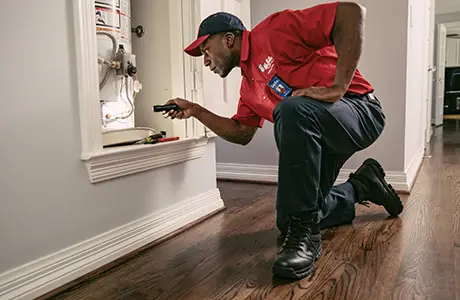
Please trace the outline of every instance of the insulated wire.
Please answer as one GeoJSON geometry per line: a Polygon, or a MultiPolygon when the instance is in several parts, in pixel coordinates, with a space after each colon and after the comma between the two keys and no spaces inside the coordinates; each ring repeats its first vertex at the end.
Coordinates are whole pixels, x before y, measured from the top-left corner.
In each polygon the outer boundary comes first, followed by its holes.
{"type": "MultiPolygon", "coordinates": [[[[123,82],[120,88],[120,95],[120,96],[124,103],[125,102],[126,104],[124,97],[122,96],[122,90],[124,86],[125,88],[127,100],[128,101],[131,108],[129,111],[129,114],[125,116],[118,116],[114,118],[109,120],[109,122],[113,122],[122,119],[126,119],[130,117],[134,112],[135,108],[133,103],[136,95],[136,93],[135,92],[132,96],[129,92],[128,81],[128,76],[126,76],[121,79],[124,81],[124,85],[123,82]],[[131,97],[133,97],[133,100],[131,100],[131,97]]],[[[119,114],[122,115],[123,113],[119,114]]]]}

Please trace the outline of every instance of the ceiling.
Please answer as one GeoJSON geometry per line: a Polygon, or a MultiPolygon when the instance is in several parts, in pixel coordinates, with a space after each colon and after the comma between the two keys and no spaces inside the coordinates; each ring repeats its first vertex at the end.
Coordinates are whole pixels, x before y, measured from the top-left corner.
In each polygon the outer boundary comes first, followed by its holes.
{"type": "Polygon", "coordinates": [[[460,11],[460,0],[435,0],[435,12],[436,14],[440,14],[456,12],[460,11]]]}

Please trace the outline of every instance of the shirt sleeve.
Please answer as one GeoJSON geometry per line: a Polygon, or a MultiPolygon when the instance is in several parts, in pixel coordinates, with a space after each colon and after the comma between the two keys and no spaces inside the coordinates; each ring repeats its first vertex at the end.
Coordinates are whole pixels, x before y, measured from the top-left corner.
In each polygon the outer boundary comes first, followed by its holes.
{"type": "Polygon", "coordinates": [[[332,38],[332,31],[334,26],[337,7],[340,2],[329,3],[321,4],[301,10],[291,10],[287,11],[288,17],[284,28],[302,40],[307,46],[318,49],[333,45],[332,38]]]}
{"type": "Polygon", "coordinates": [[[232,117],[232,119],[237,121],[244,125],[254,127],[258,127],[262,128],[264,121],[261,117],[256,114],[244,101],[241,97],[240,97],[236,114],[232,117]]]}

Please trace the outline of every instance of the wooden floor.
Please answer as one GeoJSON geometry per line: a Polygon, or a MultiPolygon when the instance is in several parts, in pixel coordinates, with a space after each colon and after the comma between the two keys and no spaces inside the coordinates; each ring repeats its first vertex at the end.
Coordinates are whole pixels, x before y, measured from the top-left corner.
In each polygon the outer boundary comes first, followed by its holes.
{"type": "Polygon", "coordinates": [[[227,210],[153,248],[143,252],[133,259],[50,299],[69,300],[85,299],[96,300],[123,299],[136,300],[151,299],[186,300],[201,299],[409,299],[460,299],[460,121],[447,121],[443,129],[437,128],[430,151],[431,157],[427,158],[421,169],[411,195],[403,195],[405,210],[400,218],[390,219],[382,208],[358,206],[356,219],[353,224],[324,231],[324,254],[317,264],[316,270],[312,276],[297,282],[280,281],[272,278],[271,267],[277,247],[276,239],[278,234],[274,222],[276,186],[258,184],[219,182],[227,210]]]}

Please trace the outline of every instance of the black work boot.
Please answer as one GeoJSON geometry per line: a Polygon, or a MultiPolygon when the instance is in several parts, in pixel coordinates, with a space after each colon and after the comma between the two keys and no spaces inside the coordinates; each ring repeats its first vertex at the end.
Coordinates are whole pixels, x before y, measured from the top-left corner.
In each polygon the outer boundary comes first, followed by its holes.
{"type": "Polygon", "coordinates": [[[273,273],[276,276],[292,279],[301,279],[311,274],[313,270],[313,263],[321,256],[322,250],[321,236],[319,231],[318,218],[317,213],[307,218],[290,217],[288,229],[282,245],[279,250],[273,266],[273,273]]]}
{"type": "Polygon", "coordinates": [[[385,173],[382,166],[374,159],[368,158],[363,163],[355,172],[350,174],[348,181],[353,185],[357,194],[358,203],[366,204],[368,200],[378,205],[384,206],[384,207],[391,216],[398,216],[403,210],[403,205],[398,195],[392,186],[387,183],[385,179],[385,173]]]}

